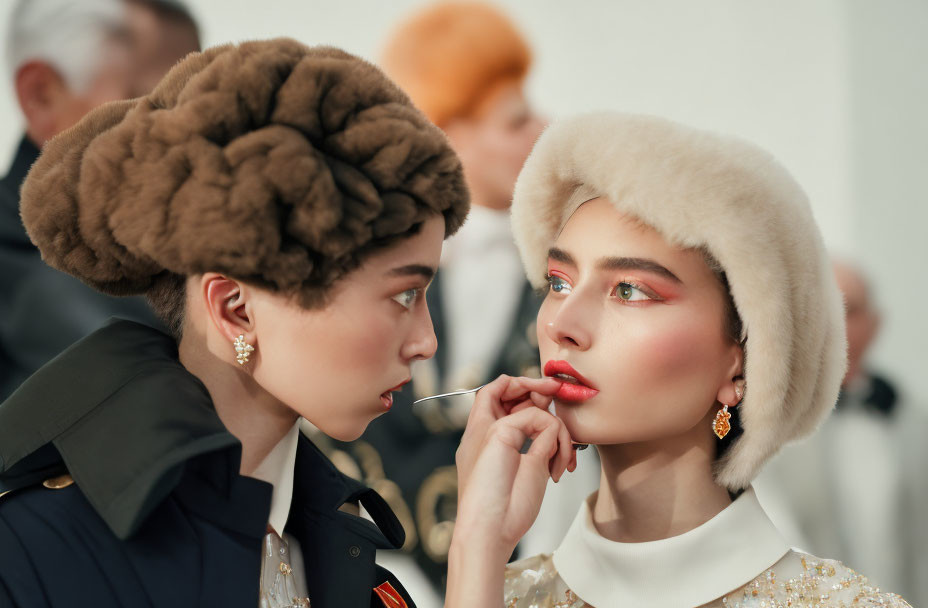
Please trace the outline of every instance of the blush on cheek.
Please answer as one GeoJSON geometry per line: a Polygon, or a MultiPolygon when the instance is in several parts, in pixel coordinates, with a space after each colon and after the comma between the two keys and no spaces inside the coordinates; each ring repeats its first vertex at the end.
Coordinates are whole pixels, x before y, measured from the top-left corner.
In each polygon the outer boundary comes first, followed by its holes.
{"type": "Polygon", "coordinates": [[[650,391],[656,402],[672,404],[678,416],[698,419],[705,413],[704,409],[710,405],[714,397],[720,358],[724,352],[723,340],[718,329],[689,323],[671,328],[665,327],[660,333],[651,336],[642,352],[642,358],[636,367],[641,373],[639,379],[649,384],[650,391]]]}
{"type": "Polygon", "coordinates": [[[377,322],[367,324],[362,332],[347,330],[345,334],[351,342],[344,345],[347,356],[351,358],[355,366],[364,365],[379,365],[392,354],[398,353],[399,349],[396,338],[397,328],[395,324],[377,322]]]}
{"type": "Polygon", "coordinates": [[[640,326],[630,333],[627,329],[614,337],[620,344],[624,343],[623,358],[631,369],[623,370],[621,375],[635,383],[646,392],[661,392],[674,386],[683,387],[699,378],[711,377],[717,368],[717,362],[723,351],[723,340],[720,328],[694,322],[685,318],[681,318],[648,325],[640,326]]]}
{"type": "Polygon", "coordinates": [[[672,374],[677,375],[683,370],[698,367],[702,358],[707,354],[701,333],[682,329],[677,331],[668,331],[662,332],[648,341],[648,347],[646,351],[647,367],[656,371],[663,370],[663,374],[672,374]]]}

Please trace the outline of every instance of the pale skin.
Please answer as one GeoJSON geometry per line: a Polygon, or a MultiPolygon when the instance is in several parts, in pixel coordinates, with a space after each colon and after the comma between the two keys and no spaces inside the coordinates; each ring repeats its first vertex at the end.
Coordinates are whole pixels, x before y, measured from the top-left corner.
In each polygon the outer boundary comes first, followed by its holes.
{"type": "Polygon", "coordinates": [[[383,398],[410,378],[411,363],[433,356],[437,345],[424,294],[438,265],[444,233],[444,219],[436,214],[424,222],[418,233],[376,253],[335,284],[324,307],[307,309],[291,298],[212,271],[187,278],[187,313],[179,351],[181,363],[204,383],[226,428],[242,442],[241,474],[250,475],[301,415],[332,438],[348,441],[358,438],[373,419],[390,411],[383,398]],[[240,335],[255,348],[247,364],[237,364],[233,341],[240,335]]]}
{"type": "Polygon", "coordinates": [[[534,144],[545,126],[545,122],[534,113],[525,96],[520,82],[514,81],[500,85],[483,100],[470,116],[456,117],[441,126],[462,162],[467,183],[472,199],[472,204],[498,210],[509,209],[514,185],[520,171],[534,144]]]}
{"type": "Polygon", "coordinates": [[[479,395],[457,458],[462,490],[459,514],[449,558],[449,589],[445,606],[501,605],[505,563],[521,536],[528,530],[538,512],[548,477],[556,480],[572,466],[570,441],[595,444],[602,460],[601,484],[592,505],[594,527],[604,538],[618,542],[645,542],[676,536],[703,524],[732,502],[726,489],[715,483],[712,474],[717,442],[710,423],[723,403],[735,407],[744,388],[742,347],[725,332],[726,300],[722,285],[699,252],[675,247],[650,228],[622,215],[606,199],[593,199],[573,214],[552,246],[548,269],[550,288],[537,318],[542,366],[549,360],[567,360],[599,393],[581,404],[554,399],[556,416],[547,413],[545,396],[558,389],[539,386],[531,405],[509,415],[488,395],[479,395]],[[533,436],[542,441],[537,457],[519,456],[520,438],[533,436]]]}
{"type": "Polygon", "coordinates": [[[871,298],[870,290],[862,273],[850,264],[840,261],[833,261],[833,267],[839,288],[843,295],[845,306],[845,315],[848,344],[848,368],[841,387],[847,388],[861,373],[866,353],[877,336],[881,322],[879,313],[871,298]]]}

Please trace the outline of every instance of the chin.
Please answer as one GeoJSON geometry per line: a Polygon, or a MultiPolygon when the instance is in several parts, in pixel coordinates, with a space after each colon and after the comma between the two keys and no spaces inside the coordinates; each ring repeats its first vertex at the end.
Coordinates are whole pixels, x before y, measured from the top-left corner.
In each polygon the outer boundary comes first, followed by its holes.
{"type": "Polygon", "coordinates": [[[590,424],[588,418],[585,423],[578,420],[576,409],[578,406],[574,404],[564,405],[555,400],[555,415],[563,421],[574,442],[581,443],[596,443],[591,440],[590,424]]]}
{"type": "Polygon", "coordinates": [[[623,430],[615,427],[615,418],[605,418],[591,409],[583,410],[584,406],[572,403],[566,405],[555,400],[555,415],[564,422],[573,442],[594,445],[605,445],[626,443],[631,440],[623,430]]]}
{"type": "Polygon", "coordinates": [[[324,427],[320,426],[318,428],[329,437],[337,441],[344,442],[351,442],[357,440],[362,436],[372,419],[358,421],[354,424],[349,423],[345,424],[329,425],[324,427]]]}

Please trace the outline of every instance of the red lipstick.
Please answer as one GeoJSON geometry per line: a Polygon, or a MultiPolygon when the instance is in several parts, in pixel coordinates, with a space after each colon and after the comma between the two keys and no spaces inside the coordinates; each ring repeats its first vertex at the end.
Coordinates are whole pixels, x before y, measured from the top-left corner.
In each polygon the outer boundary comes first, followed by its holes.
{"type": "Polygon", "coordinates": [[[381,402],[387,411],[392,407],[393,403],[393,397],[392,393],[400,391],[404,385],[408,383],[412,379],[406,379],[398,385],[386,391],[380,395],[381,402]]]}
{"type": "Polygon", "coordinates": [[[544,375],[551,377],[562,383],[555,396],[558,400],[570,402],[581,403],[597,395],[599,391],[594,387],[566,361],[560,360],[558,361],[548,361],[544,368],[544,375]]]}

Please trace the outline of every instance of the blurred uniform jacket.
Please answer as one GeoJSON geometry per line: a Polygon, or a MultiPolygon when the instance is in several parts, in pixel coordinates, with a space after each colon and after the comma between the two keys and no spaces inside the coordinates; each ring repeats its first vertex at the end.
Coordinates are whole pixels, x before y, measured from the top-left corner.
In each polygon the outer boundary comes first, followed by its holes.
{"type": "Polygon", "coordinates": [[[879,587],[897,592],[918,607],[928,602],[928,521],[925,516],[928,505],[928,476],[924,473],[928,458],[928,417],[923,412],[900,401],[894,388],[880,376],[865,373],[841,393],[835,411],[812,437],[784,448],[766,467],[755,482],[758,494],[773,520],[793,545],[812,553],[832,557],[865,574],[879,587]]]}
{"type": "MultiPolygon", "coordinates": [[[[205,386],[178,362],[175,340],[144,325],[119,320],[81,340],[29,379],[0,409],[0,607],[48,607],[201,606],[257,608],[259,600],[259,578],[273,486],[239,474],[241,445],[220,422],[205,386]]],[[[382,498],[365,485],[342,475],[304,435],[298,441],[291,509],[285,532],[300,541],[311,607],[414,606],[402,585],[388,572],[375,564],[375,550],[397,548],[405,541],[402,528],[382,498]],[[361,503],[376,524],[339,509],[345,503],[361,503]],[[373,590],[388,583],[401,599],[388,604],[373,590]]]]}
{"type": "Polygon", "coordinates": [[[138,321],[158,328],[162,327],[142,297],[120,298],[104,295],[71,276],[47,266],[41,259],[39,251],[31,242],[21,222],[19,208],[19,189],[30,167],[38,157],[39,151],[29,139],[23,136],[8,174],[0,182],[0,401],[6,398],[31,374],[72,343],[100,327],[113,315],[138,321]]]}
{"type": "Polygon", "coordinates": [[[438,342],[438,349],[433,360],[418,362],[413,368],[413,381],[397,394],[390,412],[371,423],[361,439],[352,443],[331,443],[325,450],[341,470],[360,479],[383,494],[404,525],[407,535],[404,551],[411,555],[438,590],[443,589],[446,580],[447,556],[456,515],[457,491],[455,456],[473,399],[472,395],[433,400],[412,406],[413,399],[459,388],[472,388],[488,382],[501,374],[539,376],[535,323],[540,300],[524,279],[517,306],[500,351],[485,373],[468,377],[467,372],[448,368],[449,324],[443,299],[442,274],[440,269],[428,291],[428,304],[438,342]]]}

